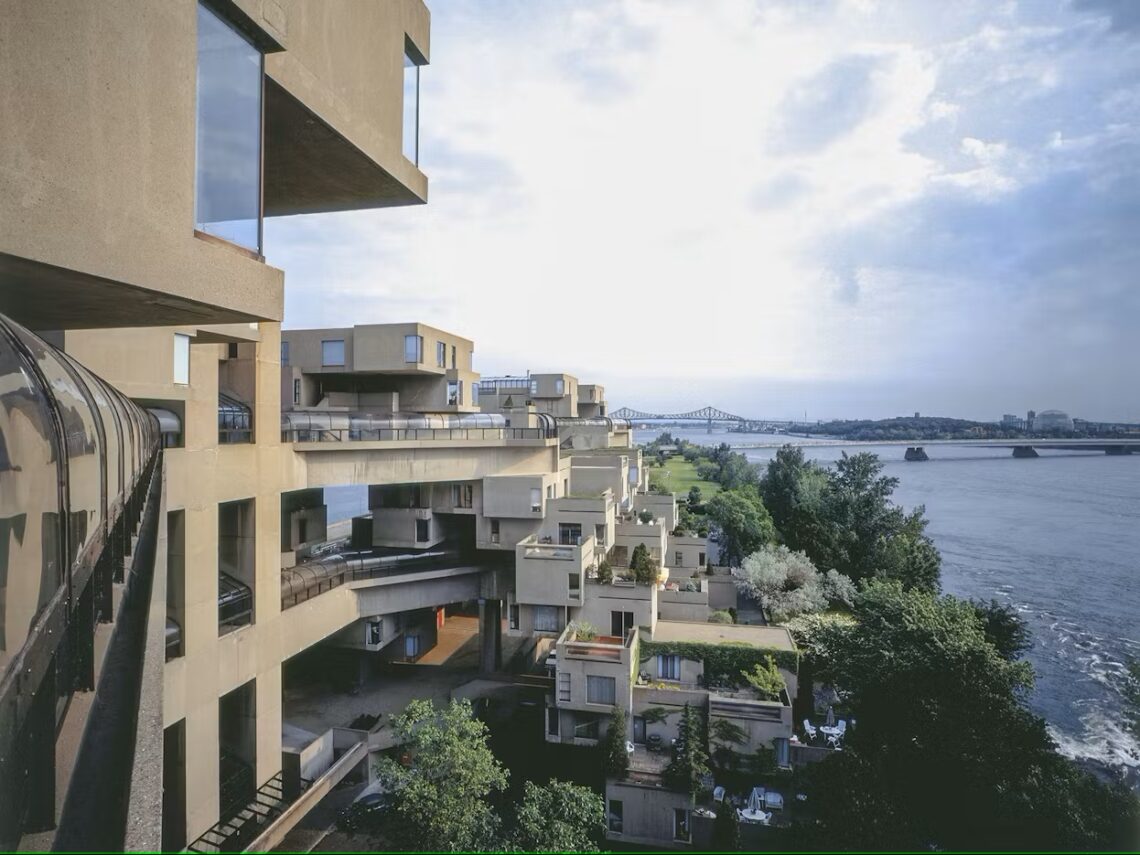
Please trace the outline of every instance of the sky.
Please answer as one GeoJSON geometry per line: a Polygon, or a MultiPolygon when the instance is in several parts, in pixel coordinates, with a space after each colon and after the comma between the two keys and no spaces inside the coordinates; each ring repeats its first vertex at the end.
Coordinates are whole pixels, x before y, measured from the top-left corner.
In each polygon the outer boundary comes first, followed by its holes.
{"type": "Polygon", "coordinates": [[[914,413],[984,419],[1054,407],[1091,420],[1140,420],[1140,0],[834,0],[788,3],[735,0],[432,0],[431,62],[421,77],[421,166],[431,181],[427,206],[267,220],[267,260],[286,270],[286,328],[418,320],[474,339],[476,369],[487,376],[560,370],[605,386],[610,406],[668,413],[710,405],[754,418],[879,418],[914,413]]]}

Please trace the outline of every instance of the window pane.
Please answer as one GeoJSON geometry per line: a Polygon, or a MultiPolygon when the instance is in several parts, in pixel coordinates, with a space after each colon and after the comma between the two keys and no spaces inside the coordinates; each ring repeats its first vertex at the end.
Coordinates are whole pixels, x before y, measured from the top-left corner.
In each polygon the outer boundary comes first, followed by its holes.
{"type": "Polygon", "coordinates": [[[409,335],[405,337],[405,362],[410,363],[418,363],[422,361],[422,337],[415,335],[409,335]]]}
{"type": "Polygon", "coordinates": [[[198,26],[196,192],[195,220],[197,229],[260,252],[262,91],[262,55],[255,47],[210,10],[198,4],[198,26]]]}
{"type": "Polygon", "coordinates": [[[616,696],[615,689],[616,685],[614,677],[587,676],[587,703],[614,704],[616,696]]]}
{"type": "Polygon", "coordinates": [[[322,341],[322,366],[343,366],[345,363],[345,344],[344,340],[330,340],[326,341],[322,341]]]}
{"type": "Polygon", "coordinates": [[[446,367],[446,345],[442,342],[437,342],[436,357],[438,367],[446,367]]]}
{"type": "Polygon", "coordinates": [[[459,403],[458,392],[458,383],[449,381],[447,385],[447,404],[450,406],[454,406],[459,403]]]}
{"type": "Polygon", "coordinates": [[[418,165],[419,86],[419,67],[412,58],[405,52],[404,69],[403,106],[403,154],[409,160],[418,165]]]}
{"type": "Polygon", "coordinates": [[[534,631],[553,632],[558,631],[558,621],[557,608],[552,606],[539,606],[534,608],[534,631]]]}
{"type": "Polygon", "coordinates": [[[190,337],[182,334],[174,334],[174,383],[185,385],[189,384],[190,337]]]}
{"type": "Polygon", "coordinates": [[[536,487],[530,490],[531,507],[532,511],[540,511],[542,506],[541,504],[542,500],[541,489],[536,487]]]}
{"type": "Polygon", "coordinates": [[[289,341],[281,341],[281,349],[280,360],[282,365],[289,365],[289,341]]]}

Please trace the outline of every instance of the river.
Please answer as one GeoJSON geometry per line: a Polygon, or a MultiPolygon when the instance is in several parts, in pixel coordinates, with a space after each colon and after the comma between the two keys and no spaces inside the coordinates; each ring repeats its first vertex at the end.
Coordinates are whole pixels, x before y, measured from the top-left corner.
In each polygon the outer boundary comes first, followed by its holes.
{"type": "MultiPolygon", "coordinates": [[[[1140,743],[1122,728],[1124,662],[1140,654],[1140,455],[1112,457],[1096,453],[1041,452],[1039,459],[1013,459],[1009,450],[928,446],[929,462],[904,462],[903,447],[853,443],[841,447],[773,436],[672,428],[671,434],[702,444],[754,445],[768,443],[770,447],[738,449],[752,461],[764,465],[785,440],[803,445],[808,457],[824,464],[834,462],[843,451],[864,450],[880,454],[887,474],[900,479],[894,499],[907,508],[925,504],[931,535],[942,554],[942,590],[961,597],[991,598],[1013,605],[1033,632],[1033,646],[1026,654],[1037,675],[1029,705],[1046,720],[1061,752],[1110,770],[1140,787],[1140,743]]],[[[649,441],[659,430],[637,430],[636,441],[649,441]]]]}

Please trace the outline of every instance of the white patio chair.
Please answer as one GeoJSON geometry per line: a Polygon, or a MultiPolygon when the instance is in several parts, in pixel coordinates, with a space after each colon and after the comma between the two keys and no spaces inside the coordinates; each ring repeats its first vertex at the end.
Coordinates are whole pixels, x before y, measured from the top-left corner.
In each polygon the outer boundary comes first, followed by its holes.
{"type": "Polygon", "coordinates": [[[818,734],[817,728],[811,724],[809,720],[805,718],[803,722],[804,731],[809,740],[813,741],[817,738],[818,734]]]}

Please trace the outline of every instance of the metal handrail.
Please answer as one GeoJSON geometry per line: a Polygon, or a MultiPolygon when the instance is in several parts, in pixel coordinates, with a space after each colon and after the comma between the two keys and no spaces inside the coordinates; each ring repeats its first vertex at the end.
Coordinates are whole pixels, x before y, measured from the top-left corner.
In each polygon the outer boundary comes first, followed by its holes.
{"type": "Polygon", "coordinates": [[[282,442],[388,442],[427,441],[439,442],[537,440],[552,438],[550,432],[541,428],[517,428],[497,427],[493,428],[432,428],[359,430],[338,428],[318,429],[292,428],[282,430],[282,442]]]}

